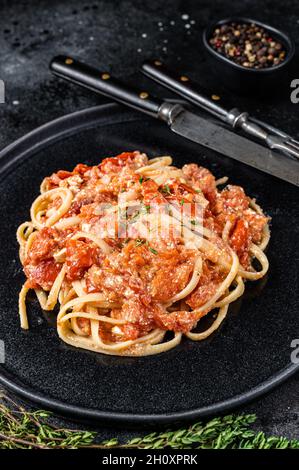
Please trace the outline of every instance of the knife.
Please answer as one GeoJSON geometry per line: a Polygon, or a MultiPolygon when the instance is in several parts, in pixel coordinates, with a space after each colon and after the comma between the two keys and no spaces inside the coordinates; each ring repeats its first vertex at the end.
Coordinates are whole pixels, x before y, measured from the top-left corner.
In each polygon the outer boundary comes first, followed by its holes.
{"type": "Polygon", "coordinates": [[[290,158],[285,158],[258,144],[234,133],[187,110],[179,104],[167,102],[151,96],[147,91],[137,89],[128,85],[113,77],[107,72],[101,72],[96,68],[85,64],[67,56],[57,56],[50,62],[50,70],[57,76],[106,96],[114,100],[165,122],[173,132],[203,146],[214,150],[221,154],[241,162],[293,184],[299,187],[299,162],[290,158]]]}
{"type": "Polygon", "coordinates": [[[143,63],[142,72],[147,76],[162,85],[170,89],[192,103],[216,117],[233,129],[239,129],[250,137],[252,137],[271,149],[280,152],[289,157],[299,159],[299,142],[284,132],[262,121],[255,118],[247,113],[236,108],[221,106],[207,96],[202,88],[198,83],[194,82],[188,77],[172,71],[159,60],[154,60],[143,63]]]}

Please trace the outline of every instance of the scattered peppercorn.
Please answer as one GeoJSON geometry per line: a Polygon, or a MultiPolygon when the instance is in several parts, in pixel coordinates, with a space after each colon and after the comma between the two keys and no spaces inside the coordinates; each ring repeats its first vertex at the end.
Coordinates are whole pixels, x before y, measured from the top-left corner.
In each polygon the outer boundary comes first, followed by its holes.
{"type": "Polygon", "coordinates": [[[279,42],[271,37],[269,32],[262,27],[252,23],[241,23],[231,22],[233,23],[223,24],[215,29],[209,41],[210,44],[215,51],[233,61],[237,64],[247,68],[263,69],[279,65],[286,59],[286,51],[283,45],[279,42]]]}

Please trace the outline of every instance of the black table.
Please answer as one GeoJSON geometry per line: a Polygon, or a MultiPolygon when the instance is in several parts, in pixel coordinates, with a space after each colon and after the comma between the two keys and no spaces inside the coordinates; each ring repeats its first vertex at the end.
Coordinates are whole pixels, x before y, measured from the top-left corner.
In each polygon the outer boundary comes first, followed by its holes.
{"type": "MultiPolygon", "coordinates": [[[[299,4],[296,0],[274,1],[247,0],[242,2],[218,0],[152,0],[102,1],[72,0],[65,2],[40,0],[28,1],[0,1],[0,79],[4,80],[6,87],[6,103],[0,105],[1,127],[0,148],[45,122],[67,113],[103,102],[102,98],[56,79],[48,72],[48,63],[53,56],[60,53],[70,55],[99,67],[103,71],[108,70],[116,76],[126,77],[130,82],[135,83],[139,67],[145,58],[157,57],[195,78],[204,86],[246,109],[297,136],[298,114],[299,106],[290,102],[290,88],[286,86],[269,96],[258,100],[251,97],[233,97],[212,75],[201,44],[202,30],[209,21],[235,14],[253,17],[288,31],[299,48],[299,4]]],[[[281,434],[291,438],[299,438],[298,399],[298,374],[270,394],[245,407],[239,411],[258,414],[257,427],[270,434],[281,434]]],[[[160,95],[171,96],[163,90],[138,74],[138,83],[150,90],[154,88],[160,95]]],[[[128,436],[127,430],[101,429],[102,438],[117,435],[124,437],[128,436]]],[[[289,78],[299,78],[299,72],[289,78]]]]}

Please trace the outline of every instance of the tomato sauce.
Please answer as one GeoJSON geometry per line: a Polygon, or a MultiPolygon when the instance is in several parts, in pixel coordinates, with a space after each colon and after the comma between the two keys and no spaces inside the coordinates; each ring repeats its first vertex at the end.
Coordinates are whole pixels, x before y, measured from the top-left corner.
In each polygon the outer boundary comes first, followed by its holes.
{"type": "Polygon", "coordinates": [[[91,267],[94,261],[97,252],[97,248],[85,242],[78,240],[69,239],[66,243],[66,262],[67,272],[66,276],[69,281],[73,281],[82,278],[86,270],[91,267]]]}
{"type": "MultiPolygon", "coordinates": [[[[158,208],[169,203],[182,213],[184,204],[189,203],[191,208],[189,215],[194,215],[199,200],[202,208],[201,216],[204,226],[213,232],[219,247],[223,246],[222,232],[229,221],[228,243],[237,254],[243,267],[249,270],[251,261],[250,248],[252,243],[260,243],[267,217],[254,211],[250,206],[250,200],[241,187],[229,185],[221,191],[217,188],[215,178],[210,171],[195,164],[184,165],[180,180],[172,178],[162,184],[134,172],[147,163],[147,156],[138,152],[124,152],[115,157],[105,158],[97,167],[79,163],[72,171],[61,170],[46,179],[47,188],[68,187],[73,193],[73,202],[62,220],[75,216],[79,219],[75,225],[63,230],[45,227],[37,232],[23,264],[27,280],[26,287],[50,290],[63,265],[67,268],[65,282],[70,283],[76,280],[85,280],[86,293],[101,292],[106,299],[120,305],[110,312],[111,317],[125,320],[124,326],[99,323],[99,334],[103,341],[134,340],[156,328],[184,332],[190,331],[198,320],[198,315],[187,310],[196,310],[206,303],[217,291],[226,274],[220,271],[217,266],[203,256],[203,268],[197,286],[188,296],[183,307],[178,303],[176,311],[165,313],[164,305],[187,286],[192,276],[197,250],[185,247],[180,236],[171,230],[167,236],[159,235],[152,239],[137,238],[125,239],[119,231],[118,235],[105,234],[104,241],[112,249],[112,253],[106,253],[88,238],[76,239],[71,238],[79,231],[87,231],[100,239],[106,223],[113,220],[114,212],[107,213],[100,206],[102,202],[111,204],[112,209],[117,204],[119,196],[127,197],[130,202],[136,198],[146,210],[150,207],[158,208]]],[[[91,334],[90,320],[81,318],[76,321],[85,335],[91,334]]],[[[60,206],[61,201],[58,197],[47,209],[60,206]]],[[[117,231],[121,223],[118,219],[116,226],[117,231]]],[[[48,218],[46,211],[43,222],[48,218]]]]}

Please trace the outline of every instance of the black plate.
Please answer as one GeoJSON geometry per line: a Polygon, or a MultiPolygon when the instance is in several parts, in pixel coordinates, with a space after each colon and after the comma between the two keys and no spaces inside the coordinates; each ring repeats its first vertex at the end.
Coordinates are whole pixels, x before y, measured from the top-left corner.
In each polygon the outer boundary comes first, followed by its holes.
{"type": "Polygon", "coordinates": [[[133,424],[167,423],[192,419],[232,408],[268,391],[296,371],[299,366],[290,363],[291,342],[298,334],[298,300],[296,279],[298,260],[297,244],[299,227],[296,188],[185,140],[171,133],[164,124],[114,105],[104,105],[69,115],[43,126],[5,149],[0,155],[1,194],[0,217],[1,222],[0,255],[2,262],[0,273],[0,337],[5,343],[6,359],[2,366],[0,380],[3,385],[39,405],[76,418],[133,424]],[[231,307],[228,318],[214,336],[199,344],[186,340],[175,349],[160,355],[141,358],[123,358],[107,356],[73,348],[60,341],[55,330],[55,315],[42,313],[34,296],[29,311],[31,328],[28,332],[20,331],[17,309],[17,295],[24,278],[18,258],[15,234],[17,226],[28,218],[30,205],[38,193],[41,179],[60,168],[72,169],[78,161],[96,165],[103,157],[134,149],[144,150],[151,156],[171,153],[177,166],[189,162],[197,162],[211,169],[217,177],[227,175],[233,183],[243,185],[251,196],[256,197],[268,214],[273,217],[271,242],[268,252],[271,269],[266,280],[248,286],[245,296],[231,307]]]}

